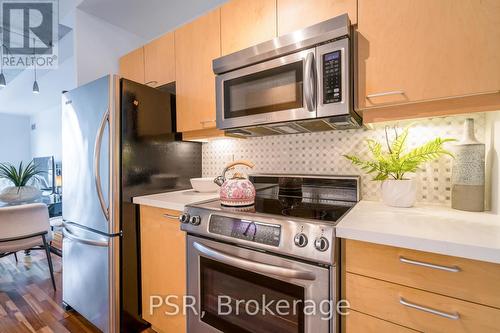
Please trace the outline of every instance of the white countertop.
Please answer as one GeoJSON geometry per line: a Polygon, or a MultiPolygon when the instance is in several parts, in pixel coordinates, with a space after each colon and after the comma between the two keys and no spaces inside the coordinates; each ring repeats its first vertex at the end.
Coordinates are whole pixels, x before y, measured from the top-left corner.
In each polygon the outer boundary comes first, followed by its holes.
{"type": "Polygon", "coordinates": [[[218,192],[207,193],[203,193],[197,192],[192,189],[179,191],[162,193],[151,195],[142,196],[133,198],[133,202],[137,204],[155,207],[180,211],[183,211],[186,204],[187,205],[192,204],[208,200],[217,199],[219,196],[218,192]]]}
{"type": "Polygon", "coordinates": [[[496,263],[500,263],[500,215],[486,212],[482,213],[464,212],[441,206],[433,205],[417,205],[412,208],[396,208],[387,206],[380,202],[370,201],[361,201],[337,224],[336,233],[338,237],[387,245],[472,259],[496,263]]]}

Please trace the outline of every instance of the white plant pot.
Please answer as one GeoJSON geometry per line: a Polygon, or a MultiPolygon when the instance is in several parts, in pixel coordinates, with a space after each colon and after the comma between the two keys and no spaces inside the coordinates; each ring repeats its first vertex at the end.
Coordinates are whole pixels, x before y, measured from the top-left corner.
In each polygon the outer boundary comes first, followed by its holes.
{"type": "Polygon", "coordinates": [[[32,202],[40,198],[42,193],[38,188],[31,186],[27,186],[19,187],[11,186],[7,187],[0,192],[0,200],[9,204],[26,203],[32,202]]]}
{"type": "Polygon", "coordinates": [[[401,207],[406,208],[411,207],[415,204],[416,198],[416,194],[417,190],[416,183],[412,178],[407,180],[386,180],[382,182],[381,187],[382,200],[386,205],[394,207],[401,207]]]}

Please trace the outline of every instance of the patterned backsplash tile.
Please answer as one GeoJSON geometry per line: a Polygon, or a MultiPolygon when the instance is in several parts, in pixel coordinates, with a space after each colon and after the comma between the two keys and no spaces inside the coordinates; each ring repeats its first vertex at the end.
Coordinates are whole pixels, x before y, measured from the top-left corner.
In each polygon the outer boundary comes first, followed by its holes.
{"type": "MultiPolygon", "coordinates": [[[[379,189],[380,183],[372,180],[372,176],[364,174],[341,155],[346,154],[355,154],[363,158],[369,158],[370,154],[364,141],[369,138],[385,143],[385,126],[378,125],[373,129],[363,129],[263,137],[240,140],[234,139],[216,140],[203,144],[202,153],[203,160],[202,165],[203,177],[210,177],[219,175],[227,163],[239,159],[247,159],[253,161],[256,165],[252,173],[320,174],[337,175],[361,175],[362,198],[370,200],[379,200],[379,189]]],[[[485,114],[475,114],[471,115],[435,118],[415,121],[411,127],[408,143],[410,149],[436,137],[461,139],[462,135],[463,123],[466,118],[475,118],[475,130],[477,139],[484,143],[485,137],[485,114]]],[[[414,176],[418,184],[417,202],[429,202],[450,205],[451,181],[451,168],[452,162],[450,157],[443,157],[438,160],[427,164],[414,176]]],[[[412,122],[398,122],[398,127],[404,127],[412,122]]],[[[453,148],[451,143],[447,148],[453,148]]],[[[240,171],[249,172],[243,169],[240,171]]]]}

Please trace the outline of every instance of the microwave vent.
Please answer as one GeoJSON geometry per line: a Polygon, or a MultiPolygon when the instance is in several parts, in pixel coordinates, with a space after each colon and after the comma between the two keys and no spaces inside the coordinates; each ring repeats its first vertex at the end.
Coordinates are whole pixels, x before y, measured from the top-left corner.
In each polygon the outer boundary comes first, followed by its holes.
{"type": "Polygon", "coordinates": [[[322,119],[316,119],[318,120],[314,120],[297,122],[297,124],[309,131],[314,132],[329,131],[335,129],[330,124],[322,119]]]}

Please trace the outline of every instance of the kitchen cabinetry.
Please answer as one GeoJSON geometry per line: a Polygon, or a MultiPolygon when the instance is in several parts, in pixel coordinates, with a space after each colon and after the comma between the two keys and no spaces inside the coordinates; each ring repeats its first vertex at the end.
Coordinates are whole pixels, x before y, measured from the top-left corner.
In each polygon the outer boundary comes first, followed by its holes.
{"type": "Polygon", "coordinates": [[[500,265],[472,260],[350,240],[345,240],[345,296],[354,312],[354,318],[345,318],[347,332],[358,332],[359,322],[359,313],[374,317],[372,327],[364,332],[378,332],[377,328],[389,323],[380,323],[378,319],[395,325],[389,332],[408,332],[404,329],[431,332],[496,332],[500,324],[500,265]]]}
{"type": "MultiPolygon", "coordinates": [[[[358,5],[357,47],[358,53],[358,92],[357,105],[359,109],[388,106],[456,97],[483,94],[496,94],[500,98],[500,44],[493,42],[500,39],[500,2],[469,0],[460,1],[448,0],[437,1],[431,0],[359,0],[358,5]]],[[[403,117],[419,116],[408,109],[403,117]]],[[[367,121],[377,116],[370,111],[367,121]]],[[[396,108],[393,112],[395,118],[399,118],[396,108]]],[[[482,101],[476,98],[476,105],[482,101]]]]}
{"type": "Polygon", "coordinates": [[[221,43],[222,55],[226,55],[271,39],[276,37],[276,0],[255,0],[251,1],[245,0],[234,0],[227,3],[221,7],[221,43]]]}
{"type": "Polygon", "coordinates": [[[178,217],[182,212],[157,208],[141,205],[140,210],[141,254],[142,289],[142,300],[143,318],[150,323],[155,331],[160,333],[175,332],[186,332],[186,321],[182,313],[177,315],[165,315],[165,311],[173,311],[173,308],[163,305],[153,309],[150,303],[159,304],[159,299],[150,300],[150,296],[161,296],[165,302],[165,297],[171,295],[179,296],[178,299],[169,299],[173,303],[181,305],[182,297],[186,292],[186,257],[185,253],[186,243],[186,235],[180,229],[178,217]]]}
{"type": "Polygon", "coordinates": [[[357,24],[357,0],[352,0],[277,0],[277,17],[278,35],[283,35],[309,26],[345,13],[348,14],[352,24],[357,24]]]}
{"type": "Polygon", "coordinates": [[[119,60],[119,72],[120,76],[133,81],[140,83],[145,83],[144,60],[144,49],[145,48],[141,47],[123,56],[119,60]]]}
{"type": "Polygon", "coordinates": [[[145,81],[148,85],[155,86],[160,86],[175,81],[175,51],[174,34],[173,32],[169,32],[144,46],[144,55],[145,81]]]}
{"type": "Polygon", "coordinates": [[[215,98],[215,78],[212,68],[212,60],[220,56],[221,52],[220,45],[220,9],[217,9],[181,27],[175,31],[175,59],[177,114],[177,130],[182,132],[215,128],[216,111],[215,98]]]}

